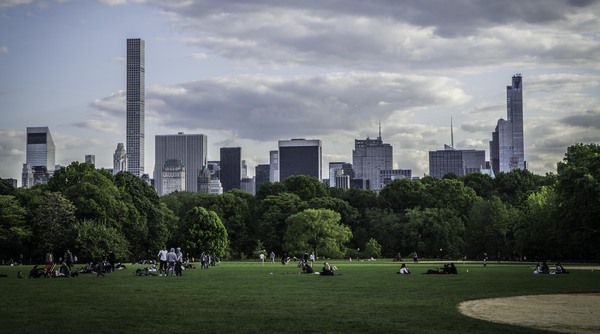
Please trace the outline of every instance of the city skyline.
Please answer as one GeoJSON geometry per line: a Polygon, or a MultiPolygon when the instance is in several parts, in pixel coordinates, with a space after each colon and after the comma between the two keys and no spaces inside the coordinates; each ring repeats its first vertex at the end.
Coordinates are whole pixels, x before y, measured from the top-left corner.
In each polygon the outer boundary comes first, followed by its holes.
{"type": "Polygon", "coordinates": [[[537,173],[554,172],[567,147],[576,143],[600,142],[600,42],[600,3],[591,1],[512,2],[504,7],[489,1],[466,1],[455,4],[433,1],[397,5],[382,1],[346,1],[342,7],[337,1],[278,3],[254,1],[245,4],[210,1],[180,2],[108,0],[71,2],[14,0],[0,5],[0,177],[18,179],[25,159],[26,127],[48,126],[52,132],[58,165],[83,160],[84,154],[95,154],[97,167],[111,168],[115,145],[126,140],[125,39],[138,37],[146,41],[145,174],[155,170],[153,136],[183,132],[207,134],[209,159],[217,159],[220,147],[241,147],[252,175],[255,165],[269,163],[269,151],[276,149],[278,140],[296,138],[321,138],[324,163],[350,160],[354,139],[376,137],[380,121],[384,140],[394,147],[393,168],[412,170],[415,177],[428,173],[428,152],[439,148],[450,141],[450,118],[454,118],[456,148],[485,150],[489,161],[489,142],[497,120],[506,116],[506,87],[512,74],[522,73],[524,81],[524,149],[529,171],[537,173]]]}

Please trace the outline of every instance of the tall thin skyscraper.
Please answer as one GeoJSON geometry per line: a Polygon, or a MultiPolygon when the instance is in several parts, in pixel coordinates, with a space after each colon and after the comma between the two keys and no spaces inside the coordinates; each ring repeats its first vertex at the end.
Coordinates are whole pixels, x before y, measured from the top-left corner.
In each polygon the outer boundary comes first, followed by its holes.
{"type": "Polygon", "coordinates": [[[127,39],[127,50],[126,117],[126,137],[127,161],[127,170],[140,178],[144,173],[145,121],[145,40],[139,39],[127,39]]]}
{"type": "Polygon", "coordinates": [[[279,140],[278,144],[279,158],[279,166],[280,182],[290,176],[299,175],[311,176],[321,180],[322,178],[322,153],[321,140],[315,139],[311,140],[301,139],[293,139],[291,140],[279,140]]]}
{"type": "Polygon", "coordinates": [[[353,160],[354,178],[368,181],[371,190],[380,190],[383,186],[383,182],[380,178],[380,170],[391,170],[393,167],[393,147],[389,144],[383,143],[380,129],[378,139],[373,139],[367,138],[364,140],[355,139],[355,148],[353,151],[353,160]]]}
{"type": "Polygon", "coordinates": [[[526,163],[524,157],[524,145],[522,79],[521,74],[517,74],[512,77],[512,85],[507,87],[507,120],[502,119],[498,120],[497,126],[492,134],[492,139],[490,142],[490,160],[494,174],[501,172],[507,172],[517,169],[526,169],[526,163]]]}
{"type": "Polygon", "coordinates": [[[191,134],[187,135],[181,132],[176,135],[155,135],[155,149],[154,184],[156,190],[159,196],[166,194],[163,188],[163,170],[169,160],[179,160],[184,168],[185,186],[184,190],[190,192],[198,192],[198,178],[202,169],[207,163],[207,136],[202,134],[191,134]]]}
{"type": "Polygon", "coordinates": [[[224,193],[225,192],[235,189],[241,189],[242,170],[241,149],[240,147],[224,147],[220,149],[220,178],[224,193]]]}

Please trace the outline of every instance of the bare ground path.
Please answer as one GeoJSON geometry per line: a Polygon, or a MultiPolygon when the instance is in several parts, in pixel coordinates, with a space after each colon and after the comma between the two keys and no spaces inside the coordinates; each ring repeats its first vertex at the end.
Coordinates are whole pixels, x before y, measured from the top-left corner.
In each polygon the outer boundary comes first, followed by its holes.
{"type": "Polygon", "coordinates": [[[600,333],[600,293],[593,294],[571,294],[537,295],[497,298],[466,301],[459,305],[460,312],[471,317],[488,321],[567,333],[600,333]]]}

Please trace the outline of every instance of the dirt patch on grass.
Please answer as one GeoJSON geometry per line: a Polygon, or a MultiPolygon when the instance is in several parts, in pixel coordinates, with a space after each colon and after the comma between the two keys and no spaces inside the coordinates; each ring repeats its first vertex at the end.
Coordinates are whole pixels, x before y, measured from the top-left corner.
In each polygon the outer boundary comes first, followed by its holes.
{"type": "Polygon", "coordinates": [[[600,293],[596,294],[568,294],[523,296],[474,300],[461,303],[458,309],[465,315],[475,318],[494,322],[568,333],[600,333],[600,293]]]}

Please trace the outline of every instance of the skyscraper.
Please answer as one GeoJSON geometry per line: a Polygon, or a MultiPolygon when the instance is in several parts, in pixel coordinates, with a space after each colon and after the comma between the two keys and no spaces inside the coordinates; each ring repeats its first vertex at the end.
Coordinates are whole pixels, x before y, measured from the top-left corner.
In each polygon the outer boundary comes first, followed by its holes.
{"type": "Polygon", "coordinates": [[[90,164],[95,165],[95,155],[90,154],[86,154],[84,158],[85,163],[89,163],[90,164]]]}
{"type": "Polygon", "coordinates": [[[53,174],[55,167],[55,146],[50,132],[48,127],[27,127],[26,162],[23,167],[22,180],[22,186],[28,188],[39,182],[45,182],[53,174]]]}
{"type": "Polygon", "coordinates": [[[522,79],[521,74],[517,74],[512,77],[512,85],[507,87],[507,120],[502,119],[498,120],[497,126],[492,134],[492,139],[490,142],[490,160],[494,174],[501,172],[507,172],[517,169],[526,169],[526,163],[524,157],[524,145],[522,79]]]}
{"type": "Polygon", "coordinates": [[[269,164],[258,164],[255,168],[255,190],[258,191],[263,183],[268,182],[269,182],[269,178],[270,166],[269,164]]]}
{"type": "Polygon", "coordinates": [[[360,179],[367,180],[370,185],[371,190],[379,190],[383,187],[383,183],[380,179],[380,170],[389,170],[393,169],[393,147],[389,144],[383,143],[380,129],[378,139],[373,139],[367,138],[364,140],[355,139],[355,148],[353,151],[353,159],[354,179],[360,179]]]}
{"type": "Polygon", "coordinates": [[[472,172],[479,172],[486,167],[485,156],[485,150],[479,150],[470,149],[466,150],[457,150],[452,147],[445,145],[444,150],[430,151],[429,154],[429,175],[436,178],[443,178],[447,173],[452,173],[458,176],[463,176],[472,172]]]}
{"type": "Polygon", "coordinates": [[[155,157],[154,180],[154,185],[159,196],[164,195],[163,184],[163,169],[168,160],[179,160],[184,168],[185,180],[185,186],[184,190],[190,192],[198,192],[198,177],[202,167],[206,165],[207,161],[207,139],[206,135],[200,134],[195,134],[187,135],[181,132],[176,135],[155,135],[155,157]]]}
{"type": "Polygon", "coordinates": [[[278,182],[280,181],[279,174],[279,151],[275,150],[271,150],[269,153],[269,181],[272,183],[278,182]]]}
{"type": "Polygon", "coordinates": [[[222,147],[220,150],[220,179],[224,193],[233,189],[241,189],[242,170],[241,147],[222,147]]]}
{"type": "Polygon", "coordinates": [[[122,171],[126,171],[127,165],[127,158],[125,149],[123,143],[118,143],[117,147],[113,156],[113,174],[117,175],[116,174],[122,171]]]}
{"type": "Polygon", "coordinates": [[[321,140],[315,139],[311,140],[301,139],[293,139],[291,140],[279,140],[278,144],[279,148],[279,177],[281,181],[285,180],[288,176],[299,175],[311,176],[321,180],[322,178],[322,153],[321,140]]]}
{"type": "Polygon", "coordinates": [[[126,135],[127,163],[127,170],[140,178],[144,173],[145,120],[145,40],[139,39],[127,39],[127,57],[126,100],[126,135]]]}

